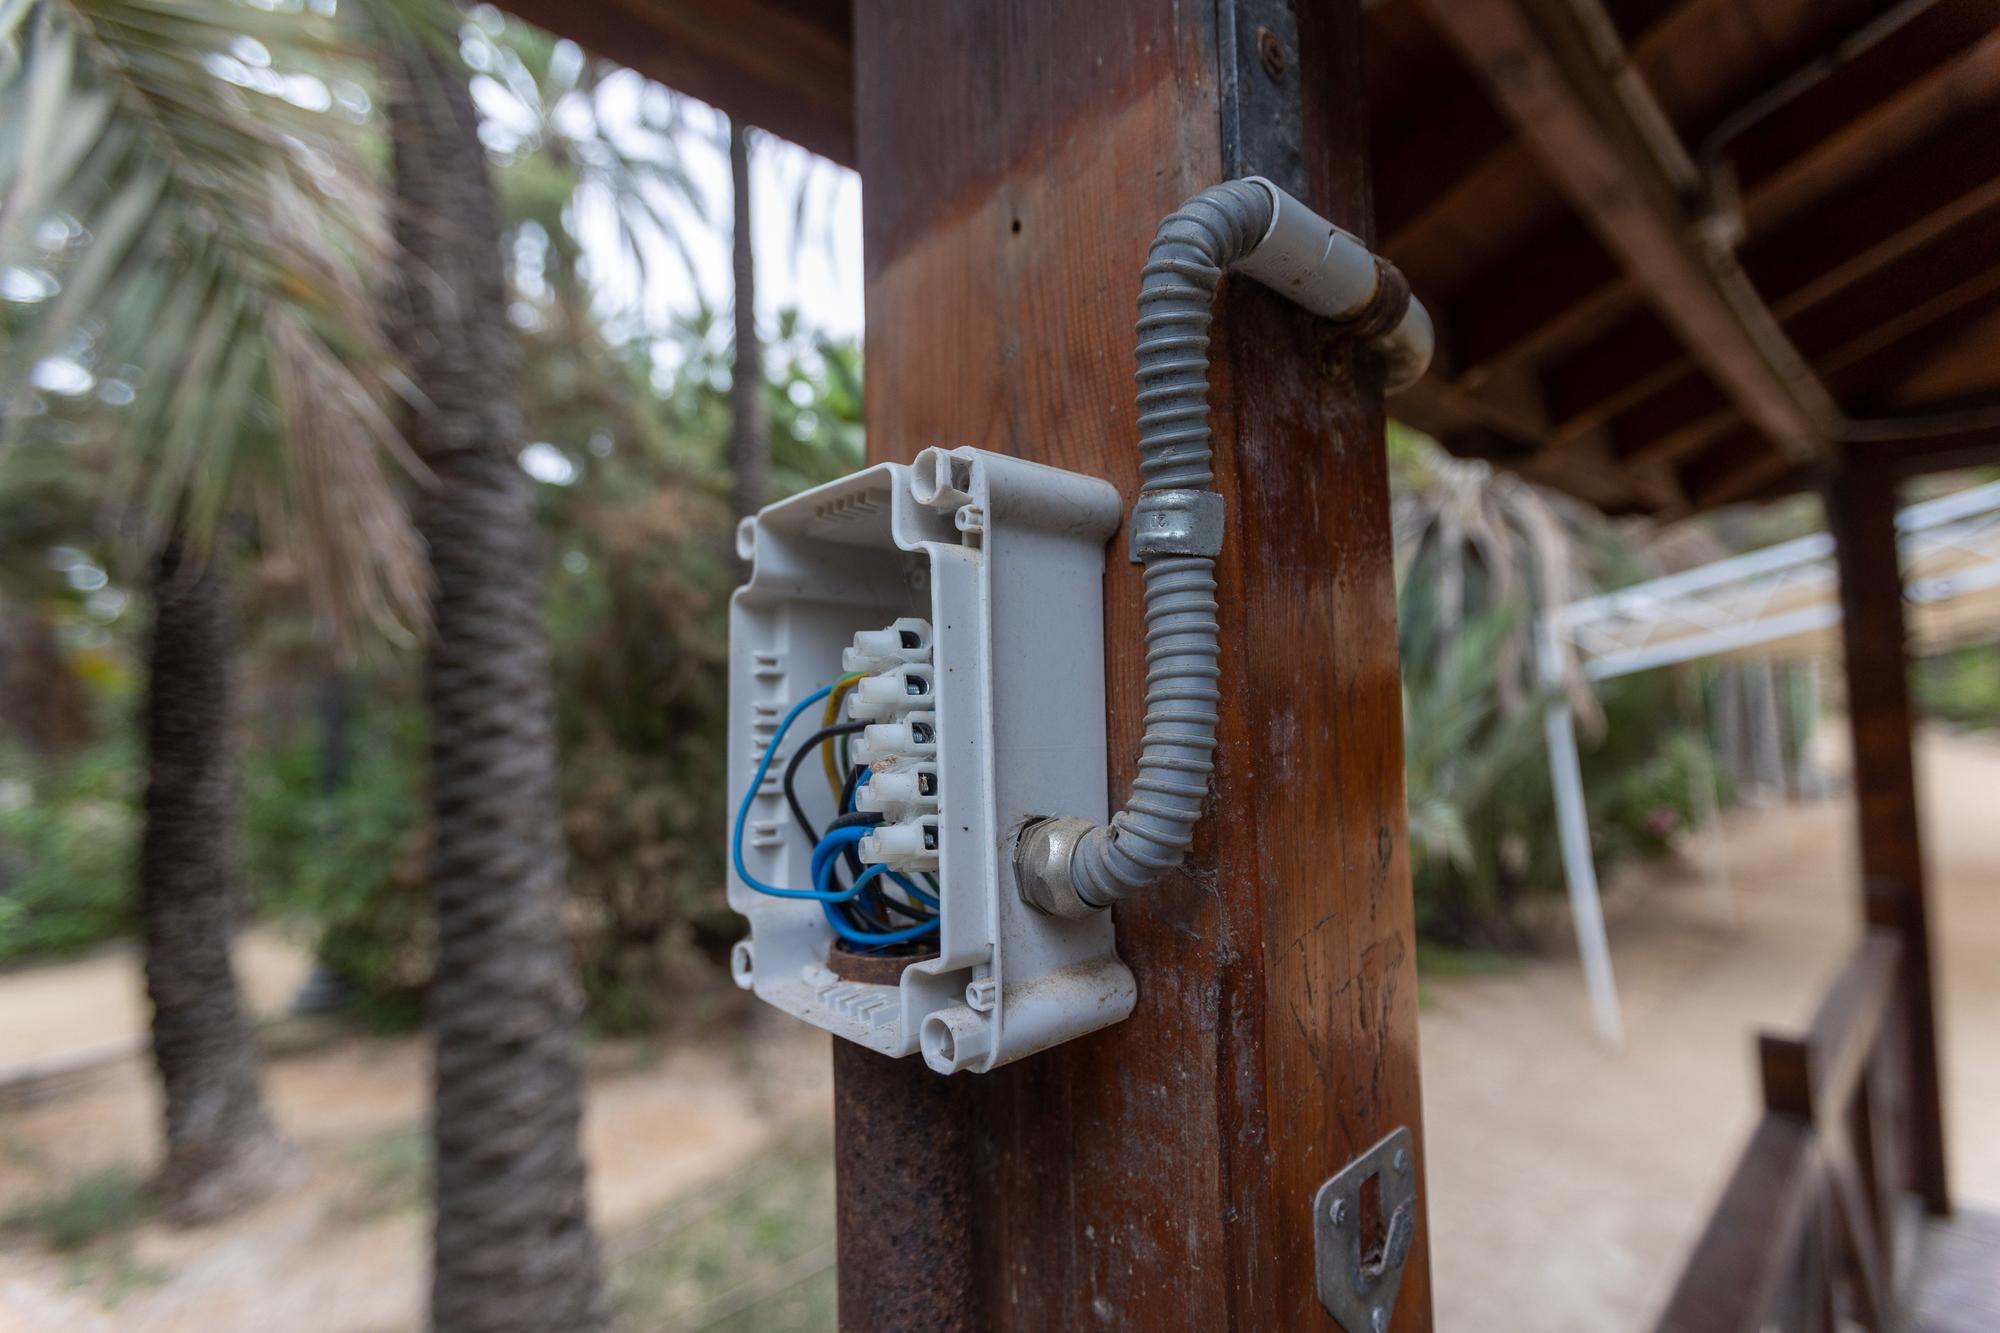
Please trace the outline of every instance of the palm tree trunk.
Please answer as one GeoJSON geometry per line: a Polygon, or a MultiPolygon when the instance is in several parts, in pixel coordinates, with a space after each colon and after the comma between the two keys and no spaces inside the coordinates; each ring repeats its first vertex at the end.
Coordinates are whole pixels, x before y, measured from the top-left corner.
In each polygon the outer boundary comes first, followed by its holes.
{"type": "Polygon", "coordinates": [[[730,441],[733,510],[738,517],[753,513],[764,504],[768,485],[770,454],[768,417],[762,395],[764,378],[763,349],[755,323],[755,270],[752,238],[748,127],[733,119],[730,126],[730,154],[733,206],[733,276],[734,338],[731,389],[732,423],[730,441]]]}
{"type": "Polygon", "coordinates": [[[262,1104],[258,1049],[233,974],[229,944],[240,912],[230,867],[233,774],[228,742],[230,619],[222,580],[211,563],[189,560],[178,537],[169,540],[155,564],[145,726],[149,765],[138,873],[147,990],[152,1006],[153,1055],[163,1085],[166,1156],[156,1184],[166,1215],[183,1223],[208,1222],[264,1197],[278,1182],[286,1156],[262,1104]]]}
{"type": "Polygon", "coordinates": [[[435,1038],[435,1226],[431,1322],[441,1330],[590,1330],[606,1322],[581,1153],[580,993],[560,918],[564,876],[551,687],[533,494],[516,458],[523,436],[517,397],[517,350],[507,315],[497,207],[463,70],[422,48],[408,47],[391,69],[391,117],[406,318],[400,335],[408,369],[426,404],[417,414],[411,439],[437,479],[420,507],[419,524],[429,548],[436,587],[427,675],[434,824],[431,869],[440,950],[429,1010],[435,1038]]]}

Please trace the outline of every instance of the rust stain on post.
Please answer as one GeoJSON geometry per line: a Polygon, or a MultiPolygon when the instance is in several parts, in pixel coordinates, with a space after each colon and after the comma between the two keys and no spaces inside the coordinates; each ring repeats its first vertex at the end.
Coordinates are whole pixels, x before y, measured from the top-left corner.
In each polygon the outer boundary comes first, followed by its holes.
{"type": "Polygon", "coordinates": [[[970,1127],[965,1104],[966,1076],[946,1077],[933,1073],[918,1057],[894,1060],[837,1037],[833,1040],[840,1328],[852,1331],[937,1330],[943,1333],[977,1328],[971,1237],[970,1127]]]}

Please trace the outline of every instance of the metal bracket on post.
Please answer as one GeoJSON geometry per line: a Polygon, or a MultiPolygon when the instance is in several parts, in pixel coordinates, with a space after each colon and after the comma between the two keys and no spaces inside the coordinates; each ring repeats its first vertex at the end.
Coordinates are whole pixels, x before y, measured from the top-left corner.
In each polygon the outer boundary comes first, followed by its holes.
{"type": "Polygon", "coordinates": [[[1223,178],[1262,175],[1303,199],[1307,181],[1303,153],[1302,62],[1294,0],[1229,0],[1218,7],[1223,178]]]}
{"type": "Polygon", "coordinates": [[[1408,1126],[1399,1126],[1323,1183],[1313,1200],[1317,1292],[1323,1307],[1350,1333],[1386,1333],[1414,1233],[1417,1214],[1413,1138],[1408,1126]],[[1364,1235],[1363,1191],[1372,1178],[1378,1189],[1376,1218],[1381,1228],[1378,1245],[1364,1235]]]}

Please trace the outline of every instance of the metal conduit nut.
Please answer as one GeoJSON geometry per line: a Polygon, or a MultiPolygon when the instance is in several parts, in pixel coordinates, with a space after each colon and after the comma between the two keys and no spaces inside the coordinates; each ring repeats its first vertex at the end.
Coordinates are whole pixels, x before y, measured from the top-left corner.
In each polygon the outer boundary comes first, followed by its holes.
{"type": "Polygon", "coordinates": [[[1046,818],[1024,827],[1017,841],[1013,865],[1022,900],[1045,914],[1071,919],[1087,918],[1104,909],[1081,898],[1071,877],[1071,858],[1080,840],[1093,826],[1089,820],[1073,817],[1046,818]]]}
{"type": "Polygon", "coordinates": [[[1217,492],[1191,489],[1174,489],[1143,492],[1133,506],[1130,523],[1129,554],[1134,563],[1155,555],[1181,555],[1218,556],[1222,548],[1225,526],[1224,498],[1217,492]]]}

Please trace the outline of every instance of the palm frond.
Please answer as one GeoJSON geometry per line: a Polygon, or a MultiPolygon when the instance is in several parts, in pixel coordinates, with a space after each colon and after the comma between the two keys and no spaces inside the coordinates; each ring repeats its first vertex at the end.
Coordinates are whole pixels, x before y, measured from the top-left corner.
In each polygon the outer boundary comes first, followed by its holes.
{"type": "Polygon", "coordinates": [[[380,182],[364,161],[361,116],[340,106],[330,88],[361,75],[363,53],[321,13],[260,9],[236,0],[70,0],[0,7],[0,43],[14,59],[0,92],[0,266],[42,273],[57,293],[30,309],[0,357],[0,383],[11,430],[34,411],[36,368],[61,357],[100,380],[115,378],[133,388],[107,498],[149,545],[174,523],[201,543],[234,508],[282,516],[265,538],[295,545],[317,609],[346,643],[364,623],[399,632],[425,616],[423,559],[396,488],[396,463],[414,468],[389,415],[394,370],[375,282],[392,267],[380,182]]]}
{"type": "Polygon", "coordinates": [[[612,320],[645,316],[644,295],[663,258],[698,288],[698,263],[684,236],[707,219],[703,194],[683,158],[685,99],[631,71],[590,59],[567,42],[492,10],[473,13],[461,32],[464,54],[475,72],[472,91],[484,119],[482,133],[500,161],[500,185],[516,217],[536,222],[550,243],[544,275],[557,299],[575,304],[591,303],[612,320]],[[602,280],[586,285],[581,231],[586,227],[603,235],[636,277],[627,296],[608,293],[602,280]]]}

